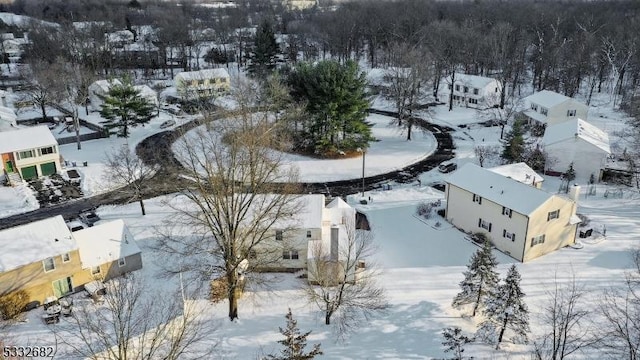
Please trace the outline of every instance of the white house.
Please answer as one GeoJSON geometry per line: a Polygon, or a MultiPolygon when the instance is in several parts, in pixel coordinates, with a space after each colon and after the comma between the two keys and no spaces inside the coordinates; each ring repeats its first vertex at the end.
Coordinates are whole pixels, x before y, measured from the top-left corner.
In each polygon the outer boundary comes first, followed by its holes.
{"type": "Polygon", "coordinates": [[[17,116],[12,108],[7,107],[3,106],[0,106],[0,131],[13,130],[17,129],[17,116]]]}
{"type": "Polygon", "coordinates": [[[148,86],[146,85],[137,85],[133,88],[139,92],[141,97],[156,108],[159,106],[159,103],[156,91],[155,91],[148,86]]]}
{"type": "Polygon", "coordinates": [[[530,123],[548,126],[578,118],[587,119],[588,113],[588,106],[574,99],[552,91],[544,90],[524,98],[526,109],[523,113],[526,115],[530,123]]]}
{"type": "Polygon", "coordinates": [[[2,161],[2,167],[4,171],[10,179],[21,177],[26,180],[56,173],[61,169],[60,162],[60,158],[57,141],[47,126],[36,126],[23,128],[12,131],[6,131],[0,132],[0,154],[2,161]]]}
{"type": "Polygon", "coordinates": [[[210,69],[195,71],[178,73],[174,78],[175,84],[178,94],[184,98],[189,98],[208,97],[229,91],[230,85],[230,77],[227,71],[221,67],[217,69],[210,69]]]}
{"type": "Polygon", "coordinates": [[[597,127],[581,119],[578,118],[546,127],[542,142],[549,159],[546,165],[547,171],[565,173],[572,164],[577,178],[589,179],[592,173],[597,181],[601,177],[601,170],[605,165],[606,159],[611,153],[608,134],[597,127]]]}
{"type": "MultiPolygon", "coordinates": [[[[455,226],[469,233],[484,233],[496,248],[522,262],[528,261],[575,242],[577,224],[581,221],[576,215],[577,205],[575,201],[563,196],[548,193],[535,187],[478,166],[474,164],[468,163],[454,173],[447,179],[446,198],[446,219],[455,226]]],[[[571,192],[574,200],[579,189],[574,188],[571,192]]]]}
{"type": "Polygon", "coordinates": [[[94,82],[90,85],[88,89],[89,95],[89,99],[92,105],[95,110],[100,110],[101,106],[104,102],[103,98],[107,96],[109,92],[111,87],[115,85],[123,85],[118,79],[112,79],[110,80],[98,80],[94,82]]]}
{"type": "Polygon", "coordinates": [[[508,164],[487,169],[491,171],[506,177],[511,178],[525,184],[533,186],[540,189],[544,178],[535,171],[524,162],[519,162],[521,163],[508,164]]]}
{"type": "Polygon", "coordinates": [[[488,108],[500,104],[500,99],[502,87],[499,81],[492,78],[480,76],[463,74],[456,73],[454,77],[454,84],[451,84],[451,77],[446,77],[442,80],[446,86],[442,88],[439,94],[439,99],[443,101],[448,100],[452,90],[453,92],[453,104],[457,106],[462,106],[474,108],[488,108]]]}

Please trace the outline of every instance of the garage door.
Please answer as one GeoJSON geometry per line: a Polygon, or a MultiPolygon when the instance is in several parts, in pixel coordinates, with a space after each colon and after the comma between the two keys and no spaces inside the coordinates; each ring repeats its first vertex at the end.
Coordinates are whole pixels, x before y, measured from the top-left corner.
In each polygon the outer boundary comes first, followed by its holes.
{"type": "Polygon", "coordinates": [[[21,169],[22,178],[26,180],[39,177],[38,176],[37,171],[36,165],[22,168],[21,169]]]}
{"type": "Polygon", "coordinates": [[[49,163],[41,164],[41,172],[43,176],[45,176],[50,175],[56,173],[56,169],[55,162],[51,162],[49,163]]]}

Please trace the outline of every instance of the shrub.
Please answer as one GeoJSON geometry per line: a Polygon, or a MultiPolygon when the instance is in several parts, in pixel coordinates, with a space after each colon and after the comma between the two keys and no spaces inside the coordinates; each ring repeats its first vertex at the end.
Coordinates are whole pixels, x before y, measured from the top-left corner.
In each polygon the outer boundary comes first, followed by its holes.
{"type": "Polygon", "coordinates": [[[29,302],[29,297],[26,291],[20,290],[0,297],[0,314],[4,320],[13,320],[17,318],[24,310],[29,302]]]}
{"type": "Polygon", "coordinates": [[[430,219],[434,208],[434,204],[432,203],[420,202],[422,203],[419,203],[416,209],[416,214],[423,217],[426,219],[430,219]]]}
{"type": "Polygon", "coordinates": [[[484,242],[488,241],[488,238],[486,234],[482,232],[477,232],[472,235],[472,237],[473,241],[479,244],[484,244],[484,242]]]}

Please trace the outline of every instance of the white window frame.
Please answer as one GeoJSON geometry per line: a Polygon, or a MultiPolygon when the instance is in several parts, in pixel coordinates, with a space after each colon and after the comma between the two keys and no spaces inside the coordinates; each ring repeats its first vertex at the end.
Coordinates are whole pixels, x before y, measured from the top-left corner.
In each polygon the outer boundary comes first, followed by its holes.
{"type": "Polygon", "coordinates": [[[298,250],[294,250],[296,249],[290,251],[290,256],[291,260],[298,260],[299,258],[299,254],[298,250]]]}
{"type": "Polygon", "coordinates": [[[41,262],[43,262],[43,268],[45,273],[51,272],[55,270],[56,268],[55,262],[55,258],[54,257],[50,257],[50,258],[45,259],[41,262]],[[47,270],[47,261],[51,261],[52,266],[54,266],[51,269],[47,270]]]}
{"type": "Polygon", "coordinates": [[[312,233],[311,230],[307,230],[306,233],[306,238],[310,238],[312,237],[312,233]]]}
{"type": "Polygon", "coordinates": [[[512,241],[513,243],[515,240],[515,233],[512,233],[505,230],[507,229],[503,229],[503,237],[508,239],[512,241]]]}
{"type": "Polygon", "coordinates": [[[571,110],[567,110],[567,115],[568,117],[572,117],[576,116],[577,110],[573,109],[571,110]]]}
{"type": "Polygon", "coordinates": [[[537,112],[538,108],[537,104],[531,103],[530,108],[535,111],[537,112]]]}
{"type": "Polygon", "coordinates": [[[455,85],[455,91],[460,92],[460,85],[455,85]]]}
{"type": "Polygon", "coordinates": [[[548,212],[548,216],[547,221],[552,221],[550,220],[559,219],[560,209],[558,209],[550,212],[548,212]]]}
{"type": "Polygon", "coordinates": [[[62,262],[65,263],[66,263],[70,261],[70,253],[66,253],[62,255],[61,254],[62,262]]]}
{"type": "Polygon", "coordinates": [[[511,218],[512,216],[512,209],[510,209],[506,207],[503,206],[502,211],[502,215],[505,215],[511,218]]]}
{"type": "Polygon", "coordinates": [[[283,250],[282,257],[283,260],[289,260],[291,259],[291,255],[289,251],[287,250],[283,250]]]}
{"type": "Polygon", "coordinates": [[[544,234],[533,237],[532,236],[530,248],[531,247],[532,247],[539,244],[543,244],[545,241],[545,234],[544,234]]]}
{"type": "Polygon", "coordinates": [[[47,155],[56,154],[56,151],[55,146],[49,146],[47,147],[43,147],[38,149],[38,155],[40,156],[47,155]],[[50,148],[51,152],[45,153],[44,154],[44,150],[49,150],[50,148]]]}
{"type": "Polygon", "coordinates": [[[473,202],[480,204],[482,203],[482,197],[476,194],[473,194],[473,202]]]}
{"type": "Polygon", "coordinates": [[[473,90],[473,94],[475,95],[479,95],[479,90],[478,88],[474,88],[473,90]]]}
{"type": "Polygon", "coordinates": [[[118,265],[119,267],[123,267],[126,266],[126,260],[123,256],[123,258],[119,258],[118,261],[118,265]]]}
{"type": "Polygon", "coordinates": [[[480,227],[490,232],[491,232],[492,223],[483,219],[480,219],[479,226],[480,224],[480,227]]]}
{"type": "Polygon", "coordinates": [[[284,240],[283,239],[283,231],[281,230],[275,230],[275,240],[280,241],[284,240]]]}

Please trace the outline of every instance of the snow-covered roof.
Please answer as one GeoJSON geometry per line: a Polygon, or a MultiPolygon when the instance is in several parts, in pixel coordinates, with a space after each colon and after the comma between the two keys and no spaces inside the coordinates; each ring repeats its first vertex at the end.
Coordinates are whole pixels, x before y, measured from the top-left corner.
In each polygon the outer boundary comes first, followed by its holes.
{"type": "Polygon", "coordinates": [[[135,88],[135,90],[139,91],[141,96],[142,97],[151,100],[155,103],[157,102],[157,93],[147,85],[137,85],[133,87],[135,88]]]}
{"type": "Polygon", "coordinates": [[[119,219],[105,223],[95,225],[92,227],[77,231],[73,233],[78,245],[82,267],[86,269],[115,261],[141,252],[133,236],[125,225],[123,220],[119,219]]]}
{"type": "Polygon", "coordinates": [[[552,91],[546,90],[542,90],[525,98],[526,101],[540,105],[547,108],[550,108],[557,105],[569,100],[573,99],[566,96],[552,91]]]}
{"type": "Polygon", "coordinates": [[[230,78],[229,74],[226,69],[220,68],[214,69],[208,69],[196,71],[186,72],[182,72],[178,73],[175,77],[176,80],[180,79],[189,81],[192,80],[196,80],[218,78],[230,78]]]}
{"type": "Polygon", "coordinates": [[[98,80],[92,83],[89,87],[90,90],[95,92],[98,88],[102,93],[108,93],[112,85],[122,85],[122,83],[117,79],[112,79],[108,80],[102,79],[104,80],[98,80]]]}
{"type": "Polygon", "coordinates": [[[525,184],[530,185],[544,181],[544,178],[538,174],[530,167],[524,162],[519,162],[521,163],[510,164],[489,168],[490,171],[494,172],[503,176],[511,178],[525,184]]]}
{"type": "MultiPolygon", "coordinates": [[[[0,247],[3,249],[0,252],[0,272],[5,272],[19,267],[25,265],[44,260],[51,257],[64,254],[77,249],[78,246],[70,231],[66,225],[62,215],[57,216],[0,231],[0,247]]],[[[60,260],[55,263],[59,264],[60,260]]]]}
{"type": "Polygon", "coordinates": [[[597,147],[607,153],[611,153],[608,134],[597,127],[581,119],[578,118],[553,125],[546,128],[543,139],[543,144],[546,146],[554,144],[569,139],[579,138],[597,147]]]}
{"type": "Polygon", "coordinates": [[[526,185],[518,181],[499,174],[471,163],[467,163],[455,172],[451,174],[447,180],[448,183],[463,189],[520,213],[526,215],[530,214],[544,203],[550,199],[553,195],[529,185],[526,185]]]}
{"type": "Polygon", "coordinates": [[[319,228],[322,226],[323,214],[323,210],[325,206],[325,197],[321,194],[310,194],[308,195],[303,195],[296,200],[301,209],[295,216],[297,224],[294,224],[302,228],[319,228]]]}
{"type": "Polygon", "coordinates": [[[455,73],[455,82],[470,86],[476,88],[483,88],[491,83],[495,81],[495,79],[481,76],[464,74],[460,73],[455,73]]]}
{"type": "Polygon", "coordinates": [[[0,154],[37,148],[46,146],[57,145],[57,141],[47,126],[42,125],[39,126],[23,128],[15,131],[4,132],[0,132],[0,154]]]}
{"type": "Polygon", "coordinates": [[[532,109],[528,109],[524,111],[524,114],[528,117],[539,122],[546,124],[547,120],[547,117],[544,115],[535,111],[532,109]]]}

